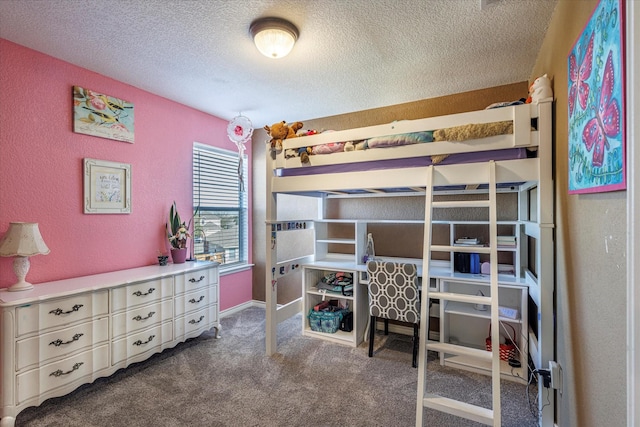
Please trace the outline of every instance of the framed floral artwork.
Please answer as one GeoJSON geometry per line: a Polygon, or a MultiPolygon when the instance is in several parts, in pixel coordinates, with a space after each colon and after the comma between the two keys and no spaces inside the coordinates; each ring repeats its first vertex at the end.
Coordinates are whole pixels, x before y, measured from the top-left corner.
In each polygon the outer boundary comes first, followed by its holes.
{"type": "Polygon", "coordinates": [[[131,164],[114,162],[85,158],[84,161],[84,214],[126,214],[131,213],[131,164]]]}
{"type": "Polygon", "coordinates": [[[74,132],[116,140],[132,143],[134,142],[134,106],[129,102],[74,85],[73,95],[74,120],[73,124],[74,132]]]}
{"type": "Polygon", "coordinates": [[[624,0],[601,0],[598,4],[568,56],[568,114],[569,194],[613,191],[626,189],[625,143],[625,118],[624,5],[624,0]]]}

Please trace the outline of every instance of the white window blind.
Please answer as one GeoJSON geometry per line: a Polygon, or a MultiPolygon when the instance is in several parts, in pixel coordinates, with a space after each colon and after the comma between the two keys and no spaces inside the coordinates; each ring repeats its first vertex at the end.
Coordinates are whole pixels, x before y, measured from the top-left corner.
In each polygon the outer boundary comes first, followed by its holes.
{"type": "Polygon", "coordinates": [[[197,258],[217,261],[224,265],[242,264],[248,261],[248,245],[247,192],[242,190],[238,169],[242,166],[246,187],[247,167],[246,154],[240,164],[237,151],[223,150],[194,142],[193,151],[193,190],[194,216],[194,253],[197,258]]]}

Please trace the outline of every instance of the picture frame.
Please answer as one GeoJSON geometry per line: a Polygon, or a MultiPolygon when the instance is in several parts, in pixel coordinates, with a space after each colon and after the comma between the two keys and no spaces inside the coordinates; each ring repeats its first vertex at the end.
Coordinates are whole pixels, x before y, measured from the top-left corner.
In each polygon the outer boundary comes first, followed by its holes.
{"type": "Polygon", "coordinates": [[[625,0],[600,0],[569,54],[568,63],[568,193],[575,194],[626,190],[626,151],[625,62],[625,17],[625,0]]]}
{"type": "Polygon", "coordinates": [[[73,132],[130,143],[134,143],[134,105],[130,102],[78,86],[73,86],[73,132]]]}
{"type": "Polygon", "coordinates": [[[84,167],[84,214],[127,214],[131,213],[131,165],[124,163],[85,158],[83,163],[84,167]]]}

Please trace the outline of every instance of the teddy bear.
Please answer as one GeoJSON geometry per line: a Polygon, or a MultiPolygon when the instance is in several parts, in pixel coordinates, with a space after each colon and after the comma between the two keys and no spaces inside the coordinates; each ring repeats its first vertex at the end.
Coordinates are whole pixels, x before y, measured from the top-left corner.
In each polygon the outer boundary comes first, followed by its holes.
{"type": "Polygon", "coordinates": [[[543,99],[548,98],[553,96],[553,92],[551,86],[551,82],[546,73],[536,79],[534,81],[529,88],[529,96],[526,101],[526,103],[536,103],[543,99]]]}
{"type": "Polygon", "coordinates": [[[297,137],[296,132],[303,127],[303,122],[295,122],[290,125],[287,125],[286,121],[282,121],[269,126],[268,125],[264,127],[268,134],[271,138],[269,142],[273,156],[274,154],[282,150],[282,142],[284,139],[297,137]]]}

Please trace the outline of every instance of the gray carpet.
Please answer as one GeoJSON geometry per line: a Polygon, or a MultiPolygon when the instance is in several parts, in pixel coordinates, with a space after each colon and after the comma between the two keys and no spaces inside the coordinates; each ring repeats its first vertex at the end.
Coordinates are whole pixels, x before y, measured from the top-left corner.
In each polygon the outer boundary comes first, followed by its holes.
{"type": "MultiPolygon", "coordinates": [[[[81,427],[134,426],[138,427],[225,426],[414,426],[418,370],[411,367],[411,337],[394,334],[376,336],[376,352],[373,358],[368,357],[366,343],[354,348],[300,336],[301,314],[290,319],[278,326],[278,354],[270,357],[265,356],[265,309],[252,307],[222,319],[222,338],[216,339],[208,333],[88,385],[83,386],[67,396],[47,400],[40,406],[26,409],[17,416],[17,427],[81,427]]],[[[490,377],[441,367],[435,359],[429,363],[428,390],[488,407],[491,401],[490,377]]],[[[531,412],[525,385],[502,381],[503,426],[537,426],[537,420],[531,412]]],[[[477,426],[472,422],[426,409],[425,426],[477,426]]],[[[530,386],[531,401],[535,395],[534,386],[530,386]]]]}

